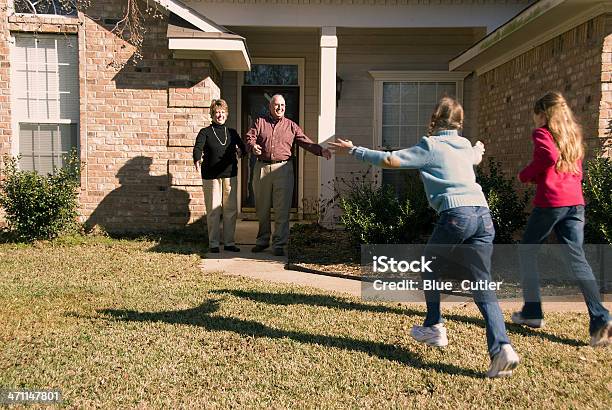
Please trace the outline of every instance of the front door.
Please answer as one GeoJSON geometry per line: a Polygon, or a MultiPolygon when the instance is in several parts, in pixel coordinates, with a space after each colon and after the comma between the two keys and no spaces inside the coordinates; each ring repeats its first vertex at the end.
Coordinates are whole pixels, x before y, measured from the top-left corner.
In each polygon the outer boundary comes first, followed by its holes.
{"type": "MultiPolygon", "coordinates": [[[[242,115],[241,121],[242,127],[242,135],[245,135],[249,128],[257,117],[267,115],[269,111],[268,108],[271,97],[276,94],[282,95],[286,102],[286,107],[285,116],[290,119],[299,124],[300,100],[299,87],[291,86],[278,86],[244,85],[242,88],[242,105],[241,109],[242,115]]],[[[255,206],[252,182],[253,182],[253,171],[256,159],[255,155],[250,155],[242,159],[241,170],[241,211],[250,213],[255,211],[255,206]]],[[[292,150],[293,154],[294,170],[295,177],[292,204],[292,212],[297,211],[298,201],[298,178],[299,174],[298,163],[298,151],[295,143],[292,150]]]]}

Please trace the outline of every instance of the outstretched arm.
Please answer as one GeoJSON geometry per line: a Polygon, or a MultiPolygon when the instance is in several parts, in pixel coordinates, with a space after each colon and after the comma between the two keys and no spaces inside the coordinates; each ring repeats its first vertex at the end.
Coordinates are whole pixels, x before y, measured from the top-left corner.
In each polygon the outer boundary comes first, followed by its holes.
{"type": "Polygon", "coordinates": [[[331,159],[331,151],[322,147],[322,146],[318,144],[313,142],[303,131],[297,124],[293,124],[292,129],[296,143],[301,147],[317,156],[321,156],[327,159],[331,159]]]}
{"type": "Polygon", "coordinates": [[[359,146],[355,147],[351,141],[338,138],[335,142],[330,143],[332,150],[337,154],[350,154],[363,161],[368,162],[376,166],[389,169],[406,168],[418,169],[428,165],[431,161],[432,154],[426,139],[422,139],[417,145],[404,149],[390,152],[367,149],[359,146]]]}

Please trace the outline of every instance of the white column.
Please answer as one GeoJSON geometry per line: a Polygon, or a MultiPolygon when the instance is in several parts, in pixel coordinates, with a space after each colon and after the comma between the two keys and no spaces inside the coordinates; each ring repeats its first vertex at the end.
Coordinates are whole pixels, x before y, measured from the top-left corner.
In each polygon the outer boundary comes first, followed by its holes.
{"type": "MultiPolygon", "coordinates": [[[[319,116],[318,125],[318,143],[326,147],[326,143],[333,141],[335,136],[336,116],[336,78],[337,46],[336,27],[321,27],[320,47],[321,51],[320,58],[319,116]]],[[[319,159],[319,198],[326,202],[333,196],[333,192],[330,188],[329,182],[335,178],[335,158],[332,156],[331,160],[319,159]]],[[[320,215],[320,222],[324,225],[331,225],[333,215],[328,211],[327,215],[320,215]]]]}

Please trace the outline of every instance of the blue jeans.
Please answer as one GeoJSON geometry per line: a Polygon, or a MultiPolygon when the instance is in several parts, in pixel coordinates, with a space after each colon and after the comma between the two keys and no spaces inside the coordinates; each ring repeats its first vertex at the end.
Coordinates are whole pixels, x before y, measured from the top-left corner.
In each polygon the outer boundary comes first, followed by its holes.
{"type": "MultiPolygon", "coordinates": [[[[457,249],[461,254],[459,258],[463,265],[467,267],[473,281],[484,281],[491,282],[491,259],[495,232],[492,219],[488,208],[476,206],[467,206],[454,208],[441,212],[432,236],[428,242],[425,252],[428,257],[444,258],[443,253],[453,252],[453,246],[460,245],[457,249]]],[[[488,350],[491,358],[499,352],[502,344],[511,344],[506,332],[503,316],[494,291],[488,290],[474,290],[473,294],[474,300],[480,311],[485,321],[488,350]]],[[[440,291],[425,291],[427,310],[424,326],[430,326],[443,322],[440,307],[440,291]]],[[[433,273],[423,273],[423,280],[439,280],[438,269],[433,269],[433,273]]],[[[456,254],[453,259],[457,260],[456,254]]]]}
{"type": "Polygon", "coordinates": [[[547,238],[553,230],[559,242],[564,245],[563,254],[570,269],[574,275],[583,294],[587,306],[590,319],[589,329],[592,334],[610,320],[610,314],[601,302],[598,285],[591,268],[586,259],[583,247],[584,236],[585,214],[584,205],[577,206],[546,208],[535,208],[530,216],[524,233],[519,252],[519,264],[522,280],[524,303],[522,314],[524,318],[543,318],[539,281],[539,274],[537,268],[537,254],[540,246],[547,238]]]}

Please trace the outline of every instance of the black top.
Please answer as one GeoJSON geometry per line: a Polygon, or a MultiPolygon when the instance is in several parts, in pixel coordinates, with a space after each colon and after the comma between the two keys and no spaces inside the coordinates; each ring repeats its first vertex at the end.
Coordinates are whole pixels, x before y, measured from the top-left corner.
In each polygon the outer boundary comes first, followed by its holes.
{"type": "Polygon", "coordinates": [[[237,161],[236,152],[238,147],[244,156],[246,153],[246,149],[242,140],[235,129],[213,123],[212,125],[201,129],[198,134],[196,140],[193,150],[193,157],[194,161],[203,160],[201,170],[203,179],[227,178],[237,176],[237,161]]]}

